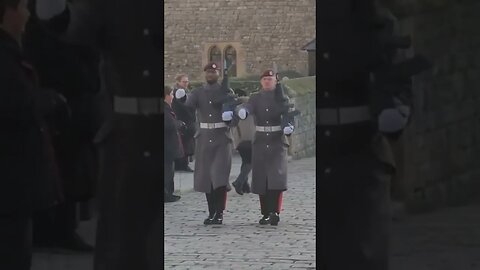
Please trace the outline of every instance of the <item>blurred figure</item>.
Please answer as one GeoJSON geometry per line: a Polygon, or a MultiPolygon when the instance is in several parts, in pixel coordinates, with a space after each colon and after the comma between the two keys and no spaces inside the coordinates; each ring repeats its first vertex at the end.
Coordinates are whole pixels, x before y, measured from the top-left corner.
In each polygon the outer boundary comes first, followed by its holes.
{"type": "MultiPolygon", "coordinates": [[[[242,161],[240,173],[237,178],[232,184],[234,187],[236,192],[241,195],[245,193],[250,193],[250,186],[248,183],[248,176],[252,168],[252,144],[255,132],[255,124],[252,116],[245,119],[239,121],[238,126],[233,129],[232,131],[234,147],[238,151],[242,161]]],[[[244,103],[248,103],[248,97],[241,97],[240,100],[244,103]]]]}
{"type": "Polygon", "coordinates": [[[0,269],[28,270],[31,266],[32,250],[32,211],[50,208],[62,199],[56,185],[59,176],[52,147],[50,130],[44,117],[55,112],[57,104],[62,104],[62,100],[53,90],[39,89],[36,72],[28,62],[21,49],[21,37],[30,14],[27,7],[27,0],[0,0],[0,120],[2,127],[0,134],[0,240],[0,269]]]}
{"type": "Polygon", "coordinates": [[[161,164],[164,144],[158,139],[163,135],[163,128],[161,124],[163,120],[163,95],[160,90],[163,85],[160,79],[163,75],[163,38],[162,17],[163,1],[144,1],[137,3],[127,0],[111,0],[101,1],[81,0],[68,2],[64,0],[37,0],[37,15],[48,24],[49,28],[66,40],[75,44],[90,45],[101,51],[103,66],[101,75],[110,104],[107,118],[94,140],[100,144],[101,175],[98,187],[98,222],[95,247],[94,270],[113,269],[117,270],[146,269],[161,269],[154,265],[157,257],[163,256],[160,248],[150,246],[150,240],[157,230],[161,230],[154,223],[161,218],[161,195],[163,184],[159,181],[164,173],[161,164]]]}
{"type": "MultiPolygon", "coordinates": [[[[176,115],[178,120],[182,121],[186,124],[186,128],[181,132],[182,143],[184,148],[185,155],[180,158],[175,160],[175,170],[179,171],[194,172],[189,166],[189,162],[194,154],[194,135],[196,131],[195,118],[195,111],[188,107],[182,105],[178,100],[174,99],[172,105],[172,107],[176,115]]],[[[176,82],[174,87],[173,94],[175,94],[176,90],[181,89],[187,90],[189,85],[189,80],[187,74],[179,74],[176,78],[176,82]]]]}
{"type": "Polygon", "coordinates": [[[164,202],[174,202],[179,200],[181,196],[173,195],[174,189],[174,173],[175,159],[184,156],[184,152],[179,130],[185,129],[185,123],[177,119],[175,114],[172,108],[173,92],[172,88],[168,86],[165,86],[164,91],[164,148],[165,146],[164,155],[164,167],[165,171],[164,176],[164,202]]]}
{"type": "Polygon", "coordinates": [[[24,49],[39,73],[40,83],[42,87],[54,89],[66,98],[69,110],[60,111],[55,118],[50,119],[55,128],[54,137],[54,146],[61,174],[61,186],[65,201],[48,211],[37,213],[34,219],[34,236],[35,244],[42,247],[56,246],[78,251],[93,251],[93,247],[85,242],[76,232],[78,224],[77,206],[78,202],[86,202],[93,197],[97,174],[97,152],[93,139],[98,128],[95,121],[94,99],[100,88],[99,77],[99,58],[98,53],[90,47],[76,45],[63,41],[46,28],[38,19],[35,14],[35,0],[29,2],[30,9],[33,14],[27,26],[24,41],[24,49]]]}

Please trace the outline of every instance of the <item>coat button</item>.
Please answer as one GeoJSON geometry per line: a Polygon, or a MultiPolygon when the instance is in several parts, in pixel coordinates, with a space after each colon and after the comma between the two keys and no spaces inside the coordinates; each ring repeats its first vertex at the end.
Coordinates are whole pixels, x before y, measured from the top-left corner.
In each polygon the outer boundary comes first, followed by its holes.
{"type": "Polygon", "coordinates": [[[209,101],[209,104],[212,104],[212,101],[209,101]]]}
{"type": "Polygon", "coordinates": [[[148,36],[150,33],[148,28],[146,28],[143,30],[143,34],[146,36],[148,36]]]}
{"type": "Polygon", "coordinates": [[[329,97],[329,93],[328,92],[324,92],[324,97],[329,97]]]}
{"type": "Polygon", "coordinates": [[[266,147],[269,148],[269,145],[267,143],[266,147]]]}
{"type": "Polygon", "coordinates": [[[329,59],[330,56],[328,52],[324,52],[326,53],[323,53],[323,58],[325,59],[329,59]]]}
{"type": "Polygon", "coordinates": [[[210,138],[209,142],[211,143],[212,141],[210,138]]]}
{"type": "Polygon", "coordinates": [[[324,134],[326,135],[324,136],[330,136],[331,134],[332,133],[328,130],[326,130],[324,134]]]}
{"type": "Polygon", "coordinates": [[[148,77],[150,74],[149,70],[144,70],[143,72],[143,76],[146,77],[148,77]]]}
{"type": "Polygon", "coordinates": [[[331,172],[331,168],[326,168],[324,172],[326,173],[324,174],[330,174],[331,172]]]}
{"type": "Polygon", "coordinates": [[[268,112],[270,110],[267,108],[264,110],[268,112]]]}
{"type": "Polygon", "coordinates": [[[212,114],[209,114],[209,117],[212,117],[212,114]]]}
{"type": "Polygon", "coordinates": [[[269,136],[269,133],[266,133],[266,136],[269,136]]]}
{"type": "Polygon", "coordinates": [[[269,122],[267,119],[266,121],[267,125],[269,122]]]}
{"type": "Polygon", "coordinates": [[[149,151],[146,151],[142,154],[144,154],[144,157],[150,157],[151,155],[149,151]]]}

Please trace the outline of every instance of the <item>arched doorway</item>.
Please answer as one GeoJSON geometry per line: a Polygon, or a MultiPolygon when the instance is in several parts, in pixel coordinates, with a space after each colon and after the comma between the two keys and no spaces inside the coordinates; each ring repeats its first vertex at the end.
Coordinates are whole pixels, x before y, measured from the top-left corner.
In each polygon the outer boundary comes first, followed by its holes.
{"type": "Polygon", "coordinates": [[[224,55],[224,56],[226,67],[232,66],[229,71],[229,76],[232,77],[236,77],[237,75],[237,56],[235,48],[232,46],[228,46],[225,48],[224,55]],[[233,62],[233,66],[232,64],[233,62]]]}
{"type": "MultiPolygon", "coordinates": [[[[212,46],[209,50],[209,62],[213,62],[217,64],[218,67],[223,67],[222,58],[222,53],[219,47],[215,46],[212,46]]],[[[220,74],[222,74],[223,70],[223,68],[220,68],[220,74]]]]}

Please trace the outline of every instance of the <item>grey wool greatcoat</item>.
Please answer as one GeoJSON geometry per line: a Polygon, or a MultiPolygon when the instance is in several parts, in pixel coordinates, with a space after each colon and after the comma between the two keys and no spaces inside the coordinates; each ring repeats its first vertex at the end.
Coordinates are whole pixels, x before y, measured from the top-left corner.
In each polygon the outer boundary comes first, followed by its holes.
{"type": "MultiPolygon", "coordinates": [[[[223,186],[228,186],[231,169],[232,153],[232,139],[230,127],[235,126],[238,122],[238,117],[234,116],[228,127],[212,129],[199,128],[194,136],[195,140],[195,153],[194,190],[198,192],[210,193],[213,185],[213,189],[223,186]]],[[[207,84],[193,90],[187,97],[185,105],[196,109],[198,120],[200,123],[224,123],[222,119],[222,103],[216,102],[223,93],[220,84],[216,83],[211,85],[207,84]]]]}
{"type": "MultiPolygon", "coordinates": [[[[289,145],[282,129],[281,131],[263,132],[256,131],[253,141],[252,156],[252,186],[251,184],[252,193],[261,195],[265,194],[268,186],[268,190],[287,190],[287,150],[289,145]]],[[[281,126],[281,106],[275,97],[274,91],[267,91],[263,90],[258,93],[252,95],[249,100],[244,106],[249,112],[249,117],[254,117],[255,126],[281,126]]]]}

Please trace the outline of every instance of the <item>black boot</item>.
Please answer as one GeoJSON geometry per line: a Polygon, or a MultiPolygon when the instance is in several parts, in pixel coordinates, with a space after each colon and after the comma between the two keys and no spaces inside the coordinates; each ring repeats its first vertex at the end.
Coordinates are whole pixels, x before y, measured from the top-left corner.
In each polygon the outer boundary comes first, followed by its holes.
{"type": "Polygon", "coordinates": [[[222,186],[224,187],[219,187],[213,191],[213,193],[215,204],[215,214],[213,219],[212,224],[222,224],[223,222],[223,212],[225,209],[226,205],[227,191],[226,192],[227,186],[222,186]]]}
{"type": "Polygon", "coordinates": [[[215,212],[215,202],[213,192],[209,193],[206,193],[206,197],[208,205],[209,216],[204,220],[204,225],[208,225],[212,224],[213,219],[215,212]]]}
{"type": "Polygon", "coordinates": [[[237,182],[235,181],[231,184],[234,186],[235,190],[239,195],[243,195],[244,194],[242,190],[242,188],[240,184],[237,182]]]}
{"type": "Polygon", "coordinates": [[[259,220],[259,224],[261,225],[265,225],[270,224],[270,217],[269,215],[265,215],[259,220]]]}
{"type": "Polygon", "coordinates": [[[217,212],[217,214],[216,212],[213,218],[212,221],[211,225],[212,224],[222,224],[223,222],[223,212],[217,212]]]}
{"type": "Polygon", "coordinates": [[[250,184],[249,186],[248,182],[244,182],[246,183],[243,185],[243,192],[249,194],[247,193],[251,193],[250,184]]]}
{"type": "Polygon", "coordinates": [[[266,195],[259,195],[261,211],[261,214],[264,216],[259,220],[259,224],[262,225],[270,224],[270,220],[268,212],[268,208],[266,197],[266,195]]]}
{"type": "Polygon", "coordinates": [[[204,225],[209,225],[213,224],[214,213],[209,213],[209,215],[204,221],[204,225]]]}
{"type": "Polygon", "coordinates": [[[270,223],[271,225],[276,226],[277,226],[280,220],[279,215],[278,213],[274,212],[272,213],[270,213],[269,217],[270,223]]]}

